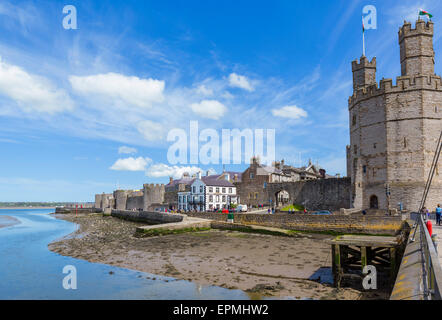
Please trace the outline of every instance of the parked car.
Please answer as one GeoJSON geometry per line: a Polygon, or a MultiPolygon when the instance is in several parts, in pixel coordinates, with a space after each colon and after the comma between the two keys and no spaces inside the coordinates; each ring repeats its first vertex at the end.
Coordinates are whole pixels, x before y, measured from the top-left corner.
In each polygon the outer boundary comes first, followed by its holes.
{"type": "Polygon", "coordinates": [[[316,211],[311,213],[311,214],[318,215],[332,215],[332,212],[331,212],[327,210],[322,210],[320,211],[316,211]]]}
{"type": "Polygon", "coordinates": [[[237,210],[237,212],[247,212],[248,210],[248,209],[247,205],[238,205],[237,210]]]}

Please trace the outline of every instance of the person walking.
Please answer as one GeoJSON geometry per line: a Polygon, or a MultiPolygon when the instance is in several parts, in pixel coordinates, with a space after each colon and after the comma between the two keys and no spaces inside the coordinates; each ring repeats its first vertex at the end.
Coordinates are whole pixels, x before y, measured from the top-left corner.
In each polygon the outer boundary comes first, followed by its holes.
{"type": "Polygon", "coordinates": [[[442,209],[440,205],[441,204],[438,204],[436,210],[436,224],[440,226],[441,225],[441,221],[442,209]]]}
{"type": "Polygon", "coordinates": [[[424,220],[425,222],[427,217],[426,212],[426,207],[423,207],[421,213],[422,216],[424,220]]]}

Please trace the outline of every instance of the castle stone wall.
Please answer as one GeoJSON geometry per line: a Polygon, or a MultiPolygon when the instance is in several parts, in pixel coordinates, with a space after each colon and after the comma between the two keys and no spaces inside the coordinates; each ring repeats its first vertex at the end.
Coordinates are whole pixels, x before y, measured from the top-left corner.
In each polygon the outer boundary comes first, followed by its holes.
{"type": "Polygon", "coordinates": [[[146,211],[150,210],[151,206],[157,204],[163,204],[165,199],[165,188],[164,184],[159,185],[159,184],[153,185],[155,184],[144,184],[143,189],[144,187],[143,204],[143,210],[146,211]]]}
{"type": "Polygon", "coordinates": [[[129,196],[127,199],[126,206],[126,210],[143,210],[144,202],[144,196],[129,196]]]}
{"type": "Polygon", "coordinates": [[[329,179],[320,179],[304,181],[277,183],[268,183],[265,191],[268,197],[275,204],[277,192],[278,193],[283,190],[288,191],[290,198],[289,203],[305,205],[308,210],[330,210],[332,211],[350,207],[350,200],[351,178],[331,178],[329,179]]]}
{"type": "MultiPolygon", "coordinates": [[[[395,86],[391,79],[382,79],[379,85],[371,83],[364,86],[357,86],[349,100],[350,130],[351,152],[347,153],[347,162],[351,167],[351,196],[352,206],[356,208],[369,208],[372,204],[371,199],[376,198],[379,209],[396,208],[400,202],[404,209],[412,211],[417,210],[419,205],[435,151],[438,138],[442,128],[442,82],[439,76],[434,75],[434,54],[432,42],[433,30],[433,23],[418,20],[413,30],[410,23],[405,23],[399,32],[402,76],[397,78],[395,86]],[[385,186],[390,186],[391,196],[387,197],[385,186]]],[[[426,204],[429,209],[433,208],[442,201],[442,183],[439,164],[426,204]]],[[[364,56],[361,60],[361,67],[367,64],[364,56]]],[[[353,73],[355,69],[355,61],[352,65],[353,73]]]]}

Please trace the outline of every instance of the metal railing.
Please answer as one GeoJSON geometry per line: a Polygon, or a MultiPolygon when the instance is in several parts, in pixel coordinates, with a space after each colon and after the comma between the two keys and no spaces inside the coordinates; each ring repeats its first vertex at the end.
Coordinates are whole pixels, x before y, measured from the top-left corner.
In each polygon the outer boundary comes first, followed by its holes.
{"type": "Polygon", "coordinates": [[[423,271],[423,275],[424,295],[427,300],[441,300],[441,294],[440,290],[442,287],[442,271],[439,260],[438,254],[432,239],[429,233],[422,215],[418,214],[416,220],[419,228],[420,240],[422,251],[423,271]]]}

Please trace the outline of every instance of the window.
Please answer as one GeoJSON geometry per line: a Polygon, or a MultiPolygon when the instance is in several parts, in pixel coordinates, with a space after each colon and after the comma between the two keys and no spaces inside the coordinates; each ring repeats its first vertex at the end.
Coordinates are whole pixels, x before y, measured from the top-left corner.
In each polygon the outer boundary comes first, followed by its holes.
{"type": "Polygon", "coordinates": [[[216,198],[216,202],[219,202],[219,195],[217,195],[216,198]]]}
{"type": "Polygon", "coordinates": [[[202,196],[200,196],[200,202],[203,203],[204,201],[204,197],[202,196]]]}
{"type": "Polygon", "coordinates": [[[212,193],[213,193],[213,187],[209,187],[209,192],[212,193]]]}
{"type": "Polygon", "coordinates": [[[203,186],[201,184],[200,189],[200,193],[203,193],[203,186]]]}
{"type": "Polygon", "coordinates": [[[375,142],[373,145],[374,150],[375,148],[376,150],[377,145],[375,142]]]}
{"type": "Polygon", "coordinates": [[[254,199],[258,199],[258,193],[256,192],[254,196],[254,199]]]}
{"type": "Polygon", "coordinates": [[[366,173],[367,171],[367,167],[365,164],[363,167],[363,173],[366,173]]]}
{"type": "Polygon", "coordinates": [[[213,210],[213,204],[209,204],[209,209],[212,210],[213,210]]]}
{"type": "Polygon", "coordinates": [[[179,196],[179,203],[182,203],[182,196],[179,196]]]}
{"type": "Polygon", "coordinates": [[[352,125],[355,126],[356,124],[356,118],[357,120],[356,115],[353,115],[352,120],[352,125]]]}
{"type": "Polygon", "coordinates": [[[354,145],[354,154],[357,154],[357,145],[354,145]]]}
{"type": "Polygon", "coordinates": [[[407,148],[407,140],[405,136],[403,142],[404,148],[407,148]]]}
{"type": "Polygon", "coordinates": [[[226,193],[226,188],[222,188],[222,193],[226,193]]]}
{"type": "Polygon", "coordinates": [[[232,193],[232,188],[229,188],[229,193],[232,193]]]}
{"type": "Polygon", "coordinates": [[[194,194],[195,192],[196,194],[196,187],[194,185],[192,189],[194,194]]]}
{"type": "Polygon", "coordinates": [[[219,193],[220,192],[220,188],[218,186],[216,189],[216,193],[219,193]]]}
{"type": "Polygon", "coordinates": [[[213,197],[211,194],[209,197],[209,202],[213,202],[213,197]]]}
{"type": "Polygon", "coordinates": [[[251,171],[250,175],[250,179],[253,179],[254,177],[254,175],[251,171]]]}
{"type": "Polygon", "coordinates": [[[223,195],[222,198],[222,202],[225,202],[226,200],[226,196],[223,195]]]}

